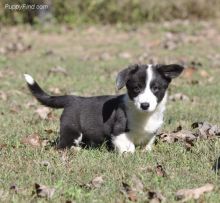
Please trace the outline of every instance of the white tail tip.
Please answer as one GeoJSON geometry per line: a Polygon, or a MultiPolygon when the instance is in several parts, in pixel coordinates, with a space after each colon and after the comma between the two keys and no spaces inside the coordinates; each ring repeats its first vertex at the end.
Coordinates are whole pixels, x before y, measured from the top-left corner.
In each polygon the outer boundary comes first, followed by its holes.
{"type": "Polygon", "coordinates": [[[25,79],[28,84],[33,85],[34,84],[34,80],[30,75],[26,74],[24,74],[25,79]]]}

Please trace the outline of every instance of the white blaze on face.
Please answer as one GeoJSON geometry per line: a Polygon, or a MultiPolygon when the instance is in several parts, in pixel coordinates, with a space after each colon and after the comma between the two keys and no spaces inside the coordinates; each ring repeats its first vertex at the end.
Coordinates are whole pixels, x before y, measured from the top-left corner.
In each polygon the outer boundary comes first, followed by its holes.
{"type": "Polygon", "coordinates": [[[137,108],[141,110],[141,103],[149,103],[149,108],[145,111],[150,112],[151,112],[155,110],[157,106],[157,98],[152,92],[150,88],[150,84],[153,79],[153,74],[152,65],[148,65],[148,67],[146,71],[147,76],[146,79],[146,86],[144,90],[137,96],[134,98],[134,102],[137,108]]]}

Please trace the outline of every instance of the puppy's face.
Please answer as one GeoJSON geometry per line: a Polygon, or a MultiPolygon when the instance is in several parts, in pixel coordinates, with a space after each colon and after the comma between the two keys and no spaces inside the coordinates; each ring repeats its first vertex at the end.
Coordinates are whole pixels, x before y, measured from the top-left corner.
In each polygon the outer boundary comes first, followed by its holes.
{"type": "Polygon", "coordinates": [[[126,85],[128,95],[130,99],[134,102],[134,104],[138,110],[142,111],[151,112],[155,110],[157,106],[162,100],[165,94],[169,84],[173,78],[177,77],[182,71],[183,67],[179,65],[174,64],[168,65],[137,65],[137,64],[128,67],[120,72],[117,77],[116,82],[116,88],[120,89],[126,85]]]}

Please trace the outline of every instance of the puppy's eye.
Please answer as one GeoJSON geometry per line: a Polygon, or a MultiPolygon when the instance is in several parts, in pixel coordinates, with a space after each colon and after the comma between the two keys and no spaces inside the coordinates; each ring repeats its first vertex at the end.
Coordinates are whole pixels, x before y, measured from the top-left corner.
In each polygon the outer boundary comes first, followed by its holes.
{"type": "Polygon", "coordinates": [[[137,86],[135,87],[133,87],[133,92],[138,93],[142,90],[137,86]]]}
{"type": "Polygon", "coordinates": [[[158,92],[160,89],[160,87],[158,86],[153,86],[152,89],[153,92],[158,92]]]}

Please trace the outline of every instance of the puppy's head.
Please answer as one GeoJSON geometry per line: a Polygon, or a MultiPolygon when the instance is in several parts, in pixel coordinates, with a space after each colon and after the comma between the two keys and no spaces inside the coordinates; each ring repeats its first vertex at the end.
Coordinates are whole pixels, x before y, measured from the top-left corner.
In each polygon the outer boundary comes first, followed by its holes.
{"type": "Polygon", "coordinates": [[[130,66],[118,73],[116,80],[116,88],[119,90],[125,86],[126,86],[129,98],[133,101],[135,105],[138,110],[143,111],[151,112],[155,110],[157,106],[162,100],[165,95],[167,89],[169,84],[173,78],[175,78],[180,75],[184,68],[181,66],[176,64],[166,65],[156,64],[158,65],[140,65],[136,64],[130,66]]]}

